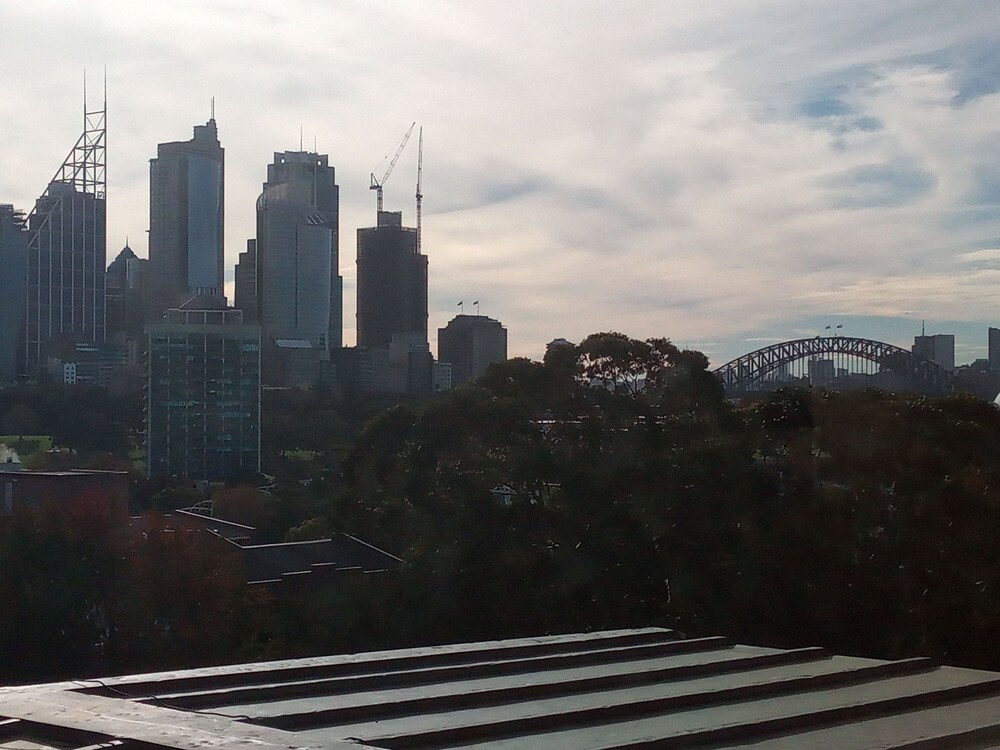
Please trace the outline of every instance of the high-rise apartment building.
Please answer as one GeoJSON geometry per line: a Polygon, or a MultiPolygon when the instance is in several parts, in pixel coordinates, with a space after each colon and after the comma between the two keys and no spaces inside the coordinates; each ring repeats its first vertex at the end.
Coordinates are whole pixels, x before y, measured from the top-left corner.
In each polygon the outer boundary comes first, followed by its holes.
{"type": "Polygon", "coordinates": [[[357,229],[357,342],[360,347],[388,349],[394,334],[417,334],[427,341],[428,310],[428,258],[418,250],[416,229],[402,226],[402,214],[398,212],[378,212],[376,227],[357,229]]]}
{"type": "Polygon", "coordinates": [[[485,316],[460,314],[450,321],[446,327],[438,329],[438,357],[441,362],[451,363],[451,385],[455,387],[477,376],[486,370],[490,364],[507,360],[507,331],[498,320],[485,316]]]}
{"type": "Polygon", "coordinates": [[[158,144],[156,158],[150,160],[150,223],[149,232],[150,290],[150,318],[155,321],[165,309],[181,306],[193,297],[224,297],[224,151],[219,141],[214,117],[204,125],[195,126],[193,138],[187,141],[158,144]]]}
{"type": "Polygon", "coordinates": [[[18,363],[23,353],[23,340],[25,313],[25,290],[28,238],[25,217],[10,204],[0,204],[0,384],[5,384],[15,379],[18,373],[18,363]]]}
{"type": "Polygon", "coordinates": [[[27,262],[23,370],[31,375],[54,350],[81,342],[103,342],[105,333],[106,197],[106,141],[105,108],[92,111],[84,103],[84,131],[28,217],[29,243],[27,262]]]}
{"type": "MultiPolygon", "coordinates": [[[[338,233],[339,189],[335,181],[335,169],[329,165],[327,155],[301,151],[274,153],[274,162],[267,167],[267,178],[257,202],[257,238],[253,249],[255,296],[255,315],[262,328],[265,383],[277,385],[307,385],[297,376],[289,383],[287,361],[303,354],[316,365],[314,374],[302,371],[306,380],[313,382],[318,378],[318,361],[327,359],[329,350],[341,348],[342,340],[342,279],[339,273],[338,233]]],[[[249,295],[246,290],[251,272],[247,269],[238,269],[245,281],[241,286],[241,308],[249,295]]],[[[250,264],[251,252],[249,245],[245,260],[250,264]]]]}
{"type": "Polygon", "coordinates": [[[160,321],[146,325],[146,409],[145,413],[147,472],[150,477],[175,476],[212,481],[218,481],[258,472],[260,457],[260,331],[258,326],[243,323],[242,311],[233,309],[193,310],[169,309],[160,321]]]}

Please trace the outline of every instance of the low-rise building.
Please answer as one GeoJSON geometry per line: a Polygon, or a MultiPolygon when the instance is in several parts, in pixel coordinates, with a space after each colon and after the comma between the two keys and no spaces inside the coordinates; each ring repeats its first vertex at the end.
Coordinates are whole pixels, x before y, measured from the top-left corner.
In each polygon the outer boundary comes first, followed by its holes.
{"type": "Polygon", "coordinates": [[[129,474],[124,471],[105,471],[78,469],[58,471],[35,471],[23,469],[20,463],[11,460],[0,464],[0,516],[9,516],[21,513],[56,513],[75,519],[92,518],[124,523],[128,518],[130,487],[129,474]]]}

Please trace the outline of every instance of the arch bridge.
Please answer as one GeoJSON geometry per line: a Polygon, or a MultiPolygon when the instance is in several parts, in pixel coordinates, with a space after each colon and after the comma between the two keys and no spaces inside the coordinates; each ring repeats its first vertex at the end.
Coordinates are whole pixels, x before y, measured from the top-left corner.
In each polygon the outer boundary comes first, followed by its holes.
{"type": "Polygon", "coordinates": [[[926,393],[943,394],[955,391],[955,377],[936,363],[921,358],[898,346],[868,339],[843,336],[818,337],[793,340],[778,343],[753,351],[729,362],[713,371],[722,379],[728,393],[768,389],[767,384],[796,362],[839,357],[841,362],[863,361],[873,364],[874,374],[890,373],[906,381],[907,386],[926,393]]]}

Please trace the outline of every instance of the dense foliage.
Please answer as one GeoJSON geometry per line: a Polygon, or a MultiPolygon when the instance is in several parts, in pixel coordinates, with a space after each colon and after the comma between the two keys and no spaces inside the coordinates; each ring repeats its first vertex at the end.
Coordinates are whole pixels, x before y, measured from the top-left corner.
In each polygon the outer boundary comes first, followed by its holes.
{"type": "Polygon", "coordinates": [[[990,439],[1000,431],[1000,410],[967,396],[943,399],[879,392],[780,391],[741,409],[729,403],[698,352],[679,351],[664,340],[636,341],[617,334],[599,334],[572,350],[553,351],[543,364],[516,359],[495,367],[475,384],[434,403],[392,410],[366,426],[346,464],[348,487],[331,510],[327,525],[355,531],[403,555],[410,564],[398,597],[426,641],[489,637],[520,633],[669,623],[691,634],[724,633],[740,640],[784,646],[820,644],[838,651],[890,658],[921,654],[956,663],[1000,668],[991,644],[1000,624],[1000,554],[994,541],[1000,528],[1000,459],[990,439]]]}
{"type": "MultiPolygon", "coordinates": [[[[0,589],[10,612],[0,625],[0,667],[16,675],[10,643],[39,656],[30,674],[60,674],[52,659],[65,659],[64,675],[94,668],[133,670],[196,663],[613,627],[671,625],[691,635],[726,634],[736,640],[780,646],[823,645],[834,651],[890,658],[924,654],[952,663],[1000,669],[992,644],[1000,631],[1000,458],[990,439],[1000,432],[1000,409],[967,396],[942,399],[872,391],[841,393],[807,390],[776,392],[742,407],[727,401],[704,356],[659,339],[638,341],[619,334],[595,334],[576,346],[553,347],[542,364],[518,358],[495,366],[475,382],[429,402],[396,404],[361,426],[374,404],[345,403],[325,391],[271,394],[265,410],[266,460],[274,479],[266,494],[244,486],[216,492],[219,512],[263,528],[268,539],[309,539],[344,530],[405,558],[403,570],[276,598],[249,596],[237,573],[209,547],[182,550],[166,537],[159,542],[50,526],[0,528],[0,589]]],[[[184,489],[168,488],[152,495],[149,506],[166,510],[185,500],[184,489]]],[[[34,428],[28,414],[10,417],[34,428]]]]}

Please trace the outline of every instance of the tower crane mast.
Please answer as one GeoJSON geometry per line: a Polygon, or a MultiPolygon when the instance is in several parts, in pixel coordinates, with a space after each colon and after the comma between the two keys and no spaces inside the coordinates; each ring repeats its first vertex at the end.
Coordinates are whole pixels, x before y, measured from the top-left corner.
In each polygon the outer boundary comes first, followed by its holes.
{"type": "Polygon", "coordinates": [[[418,255],[421,251],[422,223],[422,190],[421,186],[422,180],[422,126],[419,130],[418,143],[418,163],[415,200],[416,198],[416,251],[418,255]]]}
{"type": "Polygon", "coordinates": [[[377,200],[377,210],[380,214],[383,210],[383,187],[390,175],[410,137],[416,123],[413,122],[404,136],[397,150],[380,181],[376,178],[374,173],[371,173],[370,190],[376,190],[377,200]]]}

